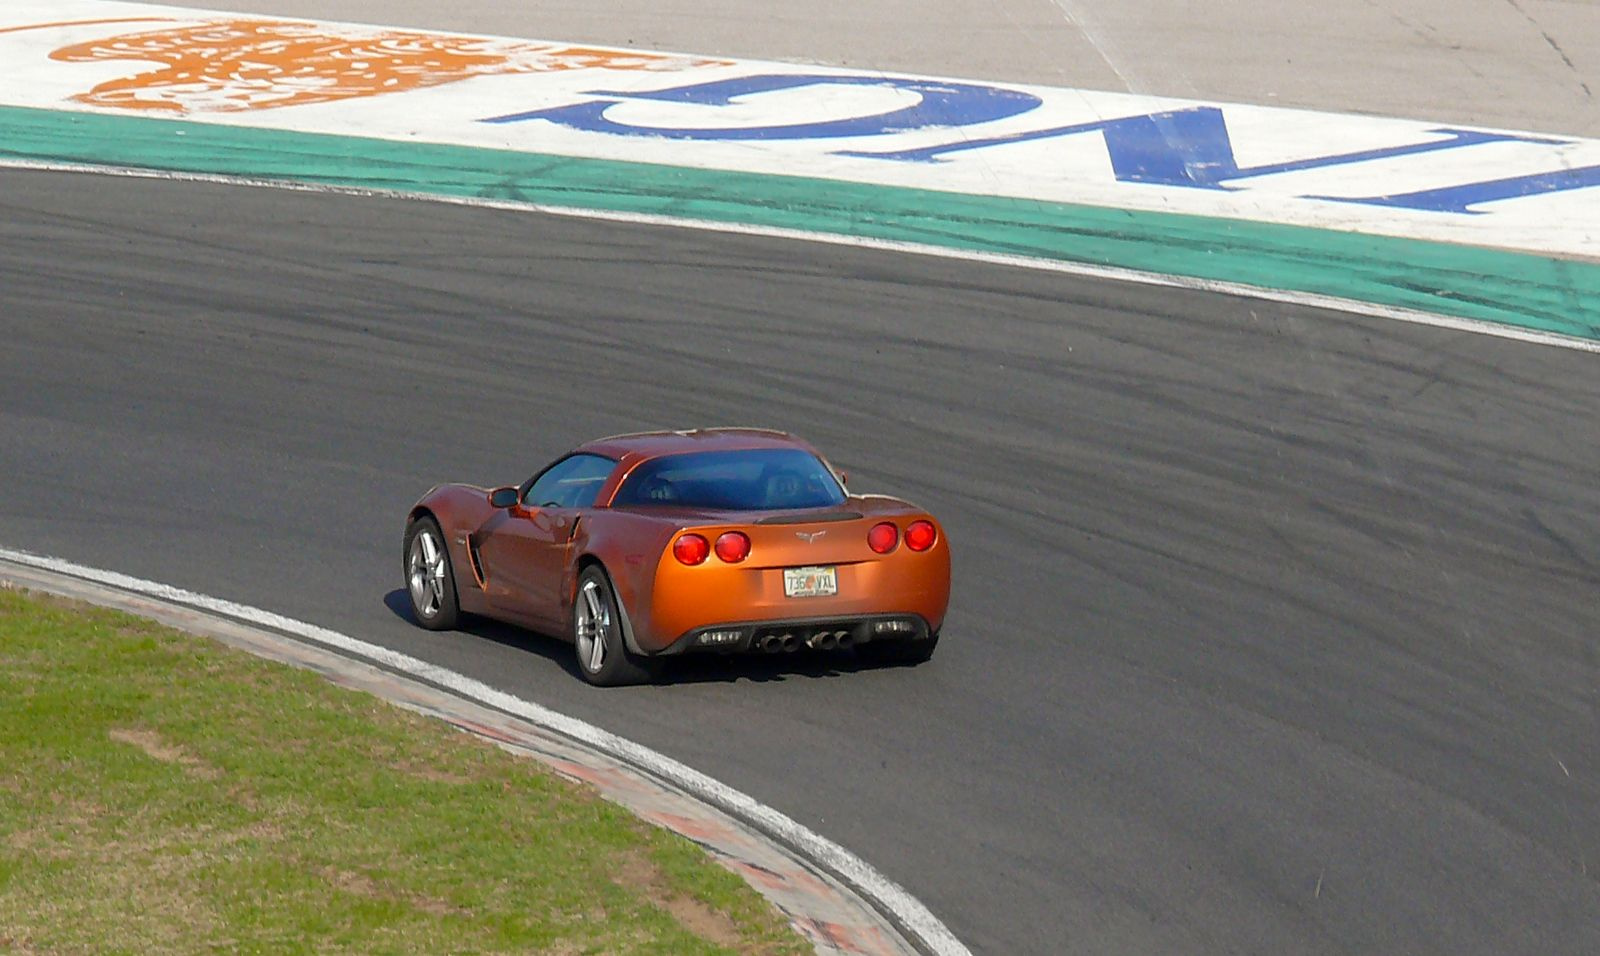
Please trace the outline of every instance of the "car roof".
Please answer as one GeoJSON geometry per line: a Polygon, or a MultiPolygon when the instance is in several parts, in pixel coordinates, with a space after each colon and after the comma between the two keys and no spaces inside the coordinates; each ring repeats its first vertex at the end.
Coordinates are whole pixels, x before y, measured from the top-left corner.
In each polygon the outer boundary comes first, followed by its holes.
{"type": "Polygon", "coordinates": [[[617,460],[649,458],[695,451],[724,451],[778,448],[796,448],[814,452],[810,445],[797,437],[781,431],[755,428],[703,428],[699,429],[645,432],[611,436],[590,441],[579,447],[576,451],[603,455],[617,460]]]}

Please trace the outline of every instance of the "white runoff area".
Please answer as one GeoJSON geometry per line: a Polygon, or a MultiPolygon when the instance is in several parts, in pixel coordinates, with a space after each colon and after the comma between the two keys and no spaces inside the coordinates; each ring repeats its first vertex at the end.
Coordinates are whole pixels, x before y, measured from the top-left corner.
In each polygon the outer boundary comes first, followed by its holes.
{"type": "Polygon", "coordinates": [[[0,11],[0,105],[82,111],[753,173],[814,177],[867,184],[1271,222],[1600,259],[1600,141],[1411,121],[1027,85],[945,79],[834,68],[276,18],[97,0],[10,0],[0,11]]]}

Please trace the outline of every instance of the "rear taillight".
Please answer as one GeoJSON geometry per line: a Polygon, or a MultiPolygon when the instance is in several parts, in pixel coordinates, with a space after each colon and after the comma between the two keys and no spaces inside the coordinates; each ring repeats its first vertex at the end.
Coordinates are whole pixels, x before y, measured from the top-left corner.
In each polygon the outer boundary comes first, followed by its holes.
{"type": "Polygon", "coordinates": [[[888,522],[881,522],[870,529],[867,538],[869,546],[873,551],[879,554],[887,554],[893,551],[898,544],[899,532],[895,524],[888,522]]]}
{"type": "Polygon", "coordinates": [[[697,534],[687,533],[680,536],[673,545],[673,553],[676,559],[685,565],[694,566],[703,563],[707,558],[710,552],[710,546],[705,538],[697,534]]]}
{"type": "Polygon", "coordinates": [[[908,526],[905,533],[905,540],[907,545],[912,551],[921,552],[925,551],[932,547],[938,536],[934,525],[926,520],[918,520],[908,526]]]}
{"type": "Polygon", "coordinates": [[[740,531],[728,531],[719,536],[715,544],[715,552],[720,559],[727,563],[738,563],[744,560],[750,553],[751,543],[748,537],[740,531]]]}

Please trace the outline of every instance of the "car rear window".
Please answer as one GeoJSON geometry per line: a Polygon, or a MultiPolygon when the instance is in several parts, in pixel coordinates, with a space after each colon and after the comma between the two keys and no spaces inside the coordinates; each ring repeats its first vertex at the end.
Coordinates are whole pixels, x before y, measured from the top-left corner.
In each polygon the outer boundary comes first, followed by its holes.
{"type": "Polygon", "coordinates": [[[829,468],[813,454],[799,449],[757,449],[737,451],[694,452],[661,457],[642,464],[629,475],[613,501],[613,506],[661,506],[694,507],[724,510],[771,510],[833,507],[845,503],[846,495],[829,468]]]}

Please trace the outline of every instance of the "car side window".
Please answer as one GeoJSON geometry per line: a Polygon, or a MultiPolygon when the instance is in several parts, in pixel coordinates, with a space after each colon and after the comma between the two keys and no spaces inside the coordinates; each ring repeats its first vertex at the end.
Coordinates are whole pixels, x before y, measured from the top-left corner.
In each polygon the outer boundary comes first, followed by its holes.
{"type": "Polygon", "coordinates": [[[581,453],[571,455],[549,467],[535,479],[522,496],[523,504],[530,507],[555,507],[578,508],[590,507],[617,463],[612,460],[598,455],[581,453]]]}

